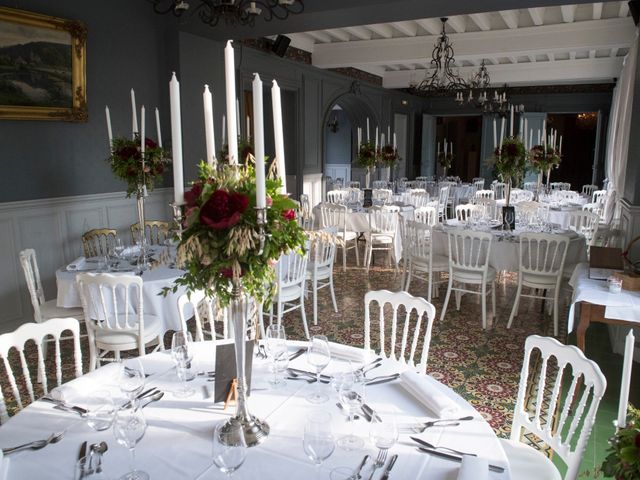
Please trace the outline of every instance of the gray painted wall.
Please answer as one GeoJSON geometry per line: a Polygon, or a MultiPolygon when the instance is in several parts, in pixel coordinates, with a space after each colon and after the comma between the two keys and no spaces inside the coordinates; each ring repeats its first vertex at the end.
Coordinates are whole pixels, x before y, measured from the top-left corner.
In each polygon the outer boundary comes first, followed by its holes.
{"type": "Polygon", "coordinates": [[[334,133],[331,128],[325,125],[324,129],[325,133],[325,153],[326,163],[345,164],[351,164],[352,147],[351,143],[352,139],[352,127],[349,118],[343,110],[333,110],[329,116],[330,121],[333,122],[334,118],[338,121],[338,130],[334,133]]]}

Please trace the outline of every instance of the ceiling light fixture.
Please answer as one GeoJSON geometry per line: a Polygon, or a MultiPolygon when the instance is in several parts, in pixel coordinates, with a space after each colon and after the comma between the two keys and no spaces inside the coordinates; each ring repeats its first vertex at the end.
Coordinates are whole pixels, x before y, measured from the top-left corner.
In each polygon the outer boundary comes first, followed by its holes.
{"type": "Polygon", "coordinates": [[[265,21],[270,21],[274,19],[284,20],[290,15],[299,14],[304,11],[304,0],[259,0],[253,1],[243,0],[148,0],[153,6],[154,11],[159,14],[171,13],[178,18],[191,9],[192,15],[197,13],[203,23],[213,27],[222,24],[233,26],[254,26],[256,18],[260,17],[265,21]],[[193,9],[190,8],[192,3],[194,5],[193,9]]]}

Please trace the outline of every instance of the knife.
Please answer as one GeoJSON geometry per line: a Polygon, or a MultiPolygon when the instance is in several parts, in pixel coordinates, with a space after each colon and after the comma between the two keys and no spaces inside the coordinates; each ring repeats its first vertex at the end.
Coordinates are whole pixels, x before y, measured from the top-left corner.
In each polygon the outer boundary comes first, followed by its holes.
{"type": "MultiPolygon", "coordinates": [[[[288,368],[288,370],[301,375],[308,375],[314,378],[315,380],[316,376],[316,373],[294,368],[288,368]]],[[[332,377],[328,375],[321,374],[320,377],[321,382],[326,383],[330,382],[332,377]]]]}
{"type": "Polygon", "coordinates": [[[379,422],[383,422],[380,416],[367,404],[363,404],[361,408],[365,414],[366,418],[370,422],[374,419],[379,422]]]}
{"type": "Polygon", "coordinates": [[[380,480],[388,480],[390,472],[394,465],[399,455],[395,454],[391,457],[391,458],[381,477],[380,476],[380,480]]]}
{"type": "Polygon", "coordinates": [[[301,348],[295,352],[289,357],[289,361],[292,361],[297,358],[303,354],[307,351],[307,348],[301,348]]]}
{"type": "Polygon", "coordinates": [[[88,412],[88,410],[78,406],[68,404],[61,400],[57,400],[48,396],[44,396],[39,399],[46,402],[52,403],[57,406],[53,408],[59,407],[59,409],[71,411],[75,412],[81,415],[86,415],[88,412]]]}
{"type": "Polygon", "coordinates": [[[392,375],[376,377],[366,382],[365,385],[368,386],[380,384],[385,383],[392,381],[393,381],[399,378],[400,374],[394,374],[392,375]]]}
{"type": "MultiPolygon", "coordinates": [[[[455,455],[423,447],[417,447],[421,452],[429,454],[460,463],[462,462],[462,457],[455,455]]],[[[499,473],[503,473],[505,469],[502,467],[490,464],[489,467],[489,471],[499,473]]]]}
{"type": "Polygon", "coordinates": [[[86,473],[86,457],[87,453],[88,443],[87,441],[84,441],[81,445],[78,456],[78,462],[80,462],[80,476],[79,480],[81,480],[85,477],[86,473]]]}

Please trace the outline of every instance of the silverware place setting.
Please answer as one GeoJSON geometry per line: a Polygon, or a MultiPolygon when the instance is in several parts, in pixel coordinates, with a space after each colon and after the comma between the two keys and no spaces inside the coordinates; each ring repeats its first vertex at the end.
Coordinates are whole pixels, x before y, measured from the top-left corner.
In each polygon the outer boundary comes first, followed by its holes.
{"type": "Polygon", "coordinates": [[[4,455],[5,455],[28,449],[33,450],[38,450],[43,448],[50,444],[54,444],[60,441],[63,437],[65,432],[63,431],[56,433],[52,433],[49,437],[45,439],[32,441],[13,447],[9,447],[1,449],[4,455]]]}
{"type": "Polygon", "coordinates": [[[396,374],[386,375],[380,376],[372,378],[366,381],[365,385],[370,386],[387,383],[398,379],[400,375],[399,373],[394,373],[396,374]]]}
{"type": "Polygon", "coordinates": [[[461,418],[449,419],[438,419],[426,422],[422,422],[411,424],[402,424],[397,427],[401,433],[422,433],[427,429],[433,427],[452,427],[460,425],[460,422],[469,421],[473,420],[475,418],[472,416],[466,416],[461,418]]]}

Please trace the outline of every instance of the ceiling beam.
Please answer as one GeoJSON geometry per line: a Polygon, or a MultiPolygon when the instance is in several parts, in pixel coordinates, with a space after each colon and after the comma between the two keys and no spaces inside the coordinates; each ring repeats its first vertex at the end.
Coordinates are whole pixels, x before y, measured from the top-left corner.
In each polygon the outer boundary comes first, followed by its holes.
{"type": "MultiPolygon", "coordinates": [[[[556,61],[552,63],[548,62],[505,64],[492,66],[490,70],[492,84],[525,85],[609,81],[619,76],[622,65],[622,57],[614,58],[609,57],[605,58],[556,61]]],[[[383,78],[383,86],[387,88],[405,88],[409,85],[410,71],[396,71],[394,72],[386,72],[383,78]]],[[[466,78],[473,73],[474,67],[462,67],[458,70],[462,77],[466,78]]]]}
{"type": "Polygon", "coordinates": [[[374,24],[365,26],[380,36],[384,38],[392,38],[393,34],[393,30],[392,29],[389,25],[385,24],[374,24]]]}
{"type": "Polygon", "coordinates": [[[481,30],[486,31],[490,30],[491,26],[489,16],[487,13],[477,13],[469,15],[474,22],[481,30]]]}
{"type": "Polygon", "coordinates": [[[345,42],[346,42],[350,41],[350,37],[348,33],[342,29],[327,29],[329,30],[324,30],[324,32],[340,41],[345,42]]]}
{"type": "Polygon", "coordinates": [[[577,9],[577,5],[563,5],[560,7],[561,11],[563,22],[568,23],[573,23],[575,20],[575,13],[577,9]]]}
{"type": "Polygon", "coordinates": [[[509,29],[517,29],[519,21],[519,10],[502,10],[498,12],[509,29]]]}
{"type": "MultiPolygon", "coordinates": [[[[453,43],[456,61],[516,56],[536,55],[576,50],[628,48],[635,32],[635,25],[626,18],[614,18],[605,20],[576,22],[569,24],[561,24],[519,28],[517,36],[509,29],[451,34],[450,38],[453,43]]],[[[347,67],[358,64],[384,65],[394,63],[422,63],[432,49],[433,37],[406,37],[404,38],[382,39],[334,44],[316,44],[314,49],[313,64],[321,68],[347,67]]]]}
{"type": "Polygon", "coordinates": [[[464,33],[466,30],[466,25],[464,16],[453,16],[448,18],[447,24],[457,33],[464,33]]]}
{"type": "Polygon", "coordinates": [[[629,10],[628,1],[624,0],[620,2],[620,5],[618,15],[620,17],[627,17],[629,13],[629,10]]]}
{"type": "Polygon", "coordinates": [[[534,24],[538,26],[543,25],[544,21],[544,17],[545,7],[538,7],[536,8],[529,8],[528,11],[534,24]]]}
{"type": "Polygon", "coordinates": [[[432,35],[439,35],[442,28],[442,24],[439,20],[432,18],[429,19],[417,19],[416,22],[427,32],[432,35]]]}
{"type": "Polygon", "coordinates": [[[360,40],[370,40],[372,36],[371,31],[365,27],[357,26],[353,26],[351,27],[345,27],[344,30],[360,40]]]}
{"type": "Polygon", "coordinates": [[[313,38],[312,38],[306,34],[302,33],[293,33],[295,34],[290,34],[286,35],[291,39],[291,46],[303,50],[313,53],[314,49],[315,42],[313,38]]]}
{"type": "Polygon", "coordinates": [[[598,20],[602,18],[603,2],[597,2],[593,4],[593,20],[598,20]]]}
{"type": "Polygon", "coordinates": [[[402,33],[407,36],[412,37],[416,36],[418,27],[417,23],[413,21],[404,21],[402,22],[394,22],[389,24],[394,28],[402,33]]]}
{"type": "Polygon", "coordinates": [[[312,37],[315,41],[323,43],[331,43],[331,37],[327,34],[322,31],[311,31],[307,32],[304,32],[308,35],[312,37]]]}

